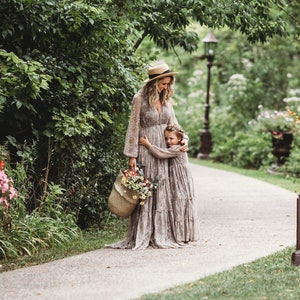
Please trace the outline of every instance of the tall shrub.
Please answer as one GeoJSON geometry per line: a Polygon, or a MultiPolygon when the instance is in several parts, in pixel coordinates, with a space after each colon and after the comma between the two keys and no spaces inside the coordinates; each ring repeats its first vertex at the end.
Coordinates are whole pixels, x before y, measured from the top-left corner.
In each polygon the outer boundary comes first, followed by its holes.
{"type": "Polygon", "coordinates": [[[22,157],[22,148],[36,146],[34,156],[27,157],[33,164],[27,175],[32,182],[30,202],[32,211],[39,206],[49,187],[50,181],[59,184],[63,189],[67,198],[66,209],[74,212],[82,227],[98,223],[103,217],[107,196],[117,170],[124,162],[122,151],[125,130],[127,125],[130,101],[145,73],[145,53],[135,54],[146,37],[150,38],[158,47],[168,50],[178,46],[190,53],[197,49],[198,34],[187,27],[192,20],[211,27],[218,27],[226,25],[235,30],[241,30],[247,37],[249,41],[266,41],[268,36],[285,35],[284,22],[280,16],[274,17],[270,12],[273,3],[268,0],[237,4],[231,1],[217,2],[212,7],[210,1],[146,1],[84,0],[80,1],[66,0],[2,0],[0,8],[0,46],[1,50],[0,67],[0,122],[1,144],[9,140],[12,163],[18,163],[22,157]]]}

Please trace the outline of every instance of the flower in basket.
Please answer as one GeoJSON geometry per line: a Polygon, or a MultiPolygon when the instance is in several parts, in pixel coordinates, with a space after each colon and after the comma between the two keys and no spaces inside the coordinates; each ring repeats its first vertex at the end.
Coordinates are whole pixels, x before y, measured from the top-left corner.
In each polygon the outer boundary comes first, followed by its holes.
{"type": "Polygon", "coordinates": [[[17,192],[14,187],[13,185],[14,183],[12,179],[7,176],[4,170],[4,161],[1,160],[0,163],[0,205],[5,206],[3,207],[8,208],[9,204],[8,205],[9,202],[17,197],[17,192]]]}
{"type": "Polygon", "coordinates": [[[140,168],[135,169],[137,170],[123,170],[122,172],[124,176],[123,177],[120,183],[129,189],[130,189],[137,192],[140,200],[140,205],[144,204],[147,197],[151,196],[152,190],[157,188],[157,183],[153,182],[153,180],[149,178],[145,178],[143,170],[140,168]]]}

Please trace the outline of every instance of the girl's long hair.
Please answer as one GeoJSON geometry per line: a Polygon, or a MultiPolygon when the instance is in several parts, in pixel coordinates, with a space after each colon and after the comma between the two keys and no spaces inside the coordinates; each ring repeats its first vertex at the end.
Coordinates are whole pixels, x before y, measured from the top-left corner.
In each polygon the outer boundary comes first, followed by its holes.
{"type": "Polygon", "coordinates": [[[173,87],[175,80],[174,76],[169,76],[171,79],[170,83],[167,88],[167,89],[159,93],[158,90],[158,85],[161,80],[165,78],[165,77],[154,80],[147,83],[146,84],[142,89],[144,96],[149,99],[148,100],[150,106],[153,107],[156,100],[158,99],[161,101],[162,105],[165,105],[171,98],[173,94],[173,87]]]}
{"type": "Polygon", "coordinates": [[[171,125],[168,125],[165,129],[165,131],[171,132],[175,133],[175,134],[179,140],[182,140],[183,139],[185,134],[184,132],[179,125],[175,124],[171,125]]]}

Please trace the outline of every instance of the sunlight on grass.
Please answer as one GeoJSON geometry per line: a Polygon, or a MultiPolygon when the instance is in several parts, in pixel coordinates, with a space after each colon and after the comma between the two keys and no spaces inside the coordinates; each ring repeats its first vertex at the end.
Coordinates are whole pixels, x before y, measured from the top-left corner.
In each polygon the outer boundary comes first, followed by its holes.
{"type": "Polygon", "coordinates": [[[251,263],[241,265],[230,270],[212,275],[191,283],[179,286],[175,288],[167,290],[161,293],[146,295],[138,299],[144,300],[161,299],[169,300],[184,299],[214,299],[266,299],[278,300],[287,299],[300,299],[300,269],[291,265],[291,255],[294,249],[288,248],[272,255],[257,260],[251,263]]]}

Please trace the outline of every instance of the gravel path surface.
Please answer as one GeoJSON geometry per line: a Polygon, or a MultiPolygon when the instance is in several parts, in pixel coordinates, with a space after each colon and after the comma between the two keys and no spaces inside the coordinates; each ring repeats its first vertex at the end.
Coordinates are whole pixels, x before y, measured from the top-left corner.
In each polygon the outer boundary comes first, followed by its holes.
{"type": "Polygon", "coordinates": [[[199,206],[201,221],[201,240],[195,245],[187,248],[177,249],[150,249],[137,251],[110,249],[101,249],[41,265],[0,273],[0,299],[22,300],[49,299],[73,300],[100,299],[120,300],[135,299],[145,294],[159,291],[196,280],[211,274],[229,269],[240,264],[246,263],[275,252],[289,246],[294,246],[296,242],[296,206],[297,194],[264,182],[233,173],[191,164],[196,194],[199,200],[199,206]]]}

